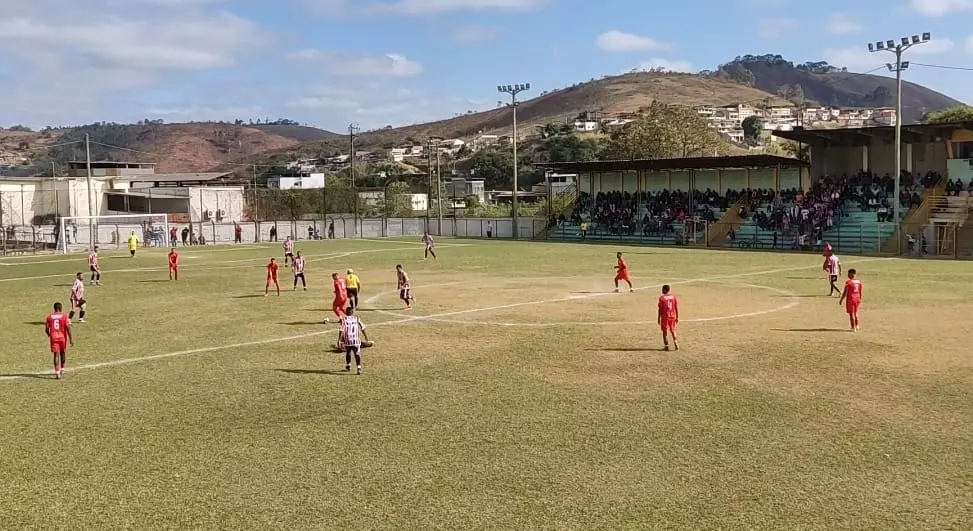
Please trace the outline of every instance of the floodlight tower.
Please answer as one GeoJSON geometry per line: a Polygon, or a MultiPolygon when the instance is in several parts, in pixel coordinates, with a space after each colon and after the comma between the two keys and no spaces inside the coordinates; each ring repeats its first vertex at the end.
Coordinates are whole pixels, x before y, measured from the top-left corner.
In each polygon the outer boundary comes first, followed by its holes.
{"type": "Polygon", "coordinates": [[[517,239],[519,236],[518,213],[518,169],[517,146],[517,108],[518,104],[517,97],[519,93],[530,90],[530,83],[525,84],[503,85],[497,85],[498,92],[511,95],[511,104],[513,116],[512,135],[513,167],[512,211],[512,222],[513,226],[512,230],[513,238],[517,239]]]}
{"type": "Polygon", "coordinates": [[[896,74],[895,130],[894,163],[894,191],[893,210],[897,233],[901,219],[900,214],[901,150],[902,102],[902,72],[909,67],[909,61],[902,61],[903,53],[913,46],[931,41],[931,33],[926,32],[919,35],[913,35],[909,37],[903,37],[897,42],[893,40],[871,42],[867,44],[869,52],[889,52],[894,54],[895,62],[886,64],[889,71],[896,74]]]}

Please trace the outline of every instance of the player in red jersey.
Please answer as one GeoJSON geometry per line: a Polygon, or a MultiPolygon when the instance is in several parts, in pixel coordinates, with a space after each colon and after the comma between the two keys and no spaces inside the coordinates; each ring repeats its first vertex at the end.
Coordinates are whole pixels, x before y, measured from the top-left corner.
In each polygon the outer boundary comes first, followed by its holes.
{"type": "Polygon", "coordinates": [[[851,331],[860,331],[860,321],[858,316],[858,312],[862,295],[862,284],[861,280],[857,279],[857,271],[853,268],[848,270],[848,279],[845,284],[844,290],[838,304],[845,303],[846,310],[849,316],[851,331]]]}
{"type": "Polygon", "coordinates": [[[179,254],[174,246],[168,254],[168,258],[169,280],[178,280],[178,276],[179,254]]]}
{"type": "Polygon", "coordinates": [[[267,271],[267,275],[265,287],[265,296],[269,295],[269,289],[272,283],[275,286],[277,295],[280,296],[280,289],[278,276],[279,270],[279,265],[273,257],[271,257],[269,262],[266,267],[267,271]]]}
{"type": "MultiPolygon", "coordinates": [[[[345,308],[348,302],[348,297],[346,285],[344,279],[340,277],[338,273],[332,273],[334,296],[332,306],[332,310],[339,320],[340,321],[345,315],[345,308]]],[[[326,324],[330,322],[328,318],[325,318],[324,323],[326,324]]]]}
{"type": "Polygon", "coordinates": [[[79,312],[79,322],[85,323],[86,307],[85,288],[83,280],[83,274],[78,271],[74,282],[72,285],[70,298],[71,302],[71,309],[69,313],[69,318],[73,320],[76,308],[79,312]]]}
{"type": "Polygon", "coordinates": [[[840,260],[837,255],[829,254],[824,261],[823,269],[828,275],[830,286],[829,297],[835,294],[841,294],[841,291],[836,284],[840,275],[841,269],[840,260]]]}
{"type": "Polygon", "coordinates": [[[624,280],[628,285],[630,292],[634,292],[628,267],[626,261],[625,261],[621,252],[617,253],[617,265],[615,266],[616,274],[614,278],[615,293],[619,292],[619,281],[624,280]]]}
{"type": "Polygon", "coordinates": [[[73,337],[71,331],[71,327],[70,318],[62,312],[62,304],[58,302],[53,305],[53,312],[46,317],[45,324],[45,332],[49,339],[51,351],[54,357],[54,375],[56,379],[60,379],[66,367],[66,353],[68,344],[73,347],[73,337]]]}
{"type": "Polygon", "coordinates": [[[676,296],[670,293],[670,286],[665,284],[662,288],[662,294],[658,300],[658,323],[661,328],[664,345],[664,349],[668,352],[669,348],[668,337],[671,335],[675,350],[680,350],[676,333],[676,329],[679,319],[679,315],[678,300],[676,296]]]}
{"type": "Polygon", "coordinates": [[[93,285],[100,285],[100,276],[101,276],[98,253],[98,248],[96,245],[89,254],[88,262],[90,273],[90,283],[93,285]]]}

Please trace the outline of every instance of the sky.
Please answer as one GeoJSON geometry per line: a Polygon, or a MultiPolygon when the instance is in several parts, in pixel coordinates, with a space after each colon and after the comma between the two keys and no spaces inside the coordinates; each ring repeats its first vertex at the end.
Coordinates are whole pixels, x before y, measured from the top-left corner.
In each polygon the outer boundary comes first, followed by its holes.
{"type": "Polygon", "coordinates": [[[931,31],[934,40],[906,52],[910,61],[959,69],[912,66],[905,77],[967,102],[973,101],[973,70],[973,41],[973,0],[877,0],[800,2],[796,0],[684,0],[680,2],[629,0],[0,0],[0,126],[22,124],[34,127],[72,125],[97,121],[132,122],[147,118],[171,122],[271,118],[286,118],[340,132],[353,123],[365,130],[388,125],[405,125],[498,106],[497,84],[531,83],[527,97],[589,79],[641,68],[661,67],[682,71],[710,70],[738,55],[774,53],[796,62],[823,60],[859,72],[881,68],[891,54],[867,52],[866,43],[931,31]]]}

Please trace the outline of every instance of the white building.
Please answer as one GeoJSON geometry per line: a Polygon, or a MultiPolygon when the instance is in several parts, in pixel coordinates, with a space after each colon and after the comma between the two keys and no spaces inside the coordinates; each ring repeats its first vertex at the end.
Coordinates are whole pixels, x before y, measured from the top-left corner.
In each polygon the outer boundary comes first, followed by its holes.
{"type": "Polygon", "coordinates": [[[599,122],[592,120],[576,120],[573,125],[575,131],[580,132],[593,132],[599,130],[599,122]]]}
{"type": "Polygon", "coordinates": [[[273,189],[288,190],[295,189],[299,190],[306,189],[320,189],[325,187],[325,173],[312,173],[311,174],[299,176],[279,176],[268,178],[267,183],[267,187],[273,189]]]}

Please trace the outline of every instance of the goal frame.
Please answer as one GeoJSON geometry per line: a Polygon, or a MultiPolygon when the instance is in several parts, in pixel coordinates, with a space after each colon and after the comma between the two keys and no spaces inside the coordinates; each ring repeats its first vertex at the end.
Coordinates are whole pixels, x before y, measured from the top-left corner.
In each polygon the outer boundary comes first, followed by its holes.
{"type": "MultiPolygon", "coordinates": [[[[87,221],[89,228],[89,241],[85,248],[90,249],[92,245],[98,245],[96,232],[90,229],[96,225],[127,224],[140,224],[146,221],[162,224],[165,237],[167,244],[169,231],[168,214],[164,213],[143,213],[139,214],[131,213],[127,214],[97,215],[93,216],[64,216],[60,218],[59,223],[60,236],[57,248],[58,253],[66,254],[72,252],[68,247],[66,232],[69,222],[74,221],[77,225],[87,221]],[[129,223],[124,222],[129,219],[129,223]]],[[[144,236],[139,238],[142,245],[147,244],[143,240],[144,236]]],[[[121,240],[121,234],[118,239],[121,240]]]]}

